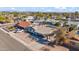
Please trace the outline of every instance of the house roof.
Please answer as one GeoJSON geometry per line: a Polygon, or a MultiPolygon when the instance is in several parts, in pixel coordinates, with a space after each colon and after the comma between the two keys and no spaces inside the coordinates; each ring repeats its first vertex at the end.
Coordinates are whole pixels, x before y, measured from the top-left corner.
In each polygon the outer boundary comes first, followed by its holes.
{"type": "Polygon", "coordinates": [[[28,16],[27,19],[34,19],[34,17],[32,16],[28,16]]]}
{"type": "Polygon", "coordinates": [[[18,23],[18,25],[24,28],[30,26],[31,24],[31,22],[27,21],[22,21],[18,23]]]}

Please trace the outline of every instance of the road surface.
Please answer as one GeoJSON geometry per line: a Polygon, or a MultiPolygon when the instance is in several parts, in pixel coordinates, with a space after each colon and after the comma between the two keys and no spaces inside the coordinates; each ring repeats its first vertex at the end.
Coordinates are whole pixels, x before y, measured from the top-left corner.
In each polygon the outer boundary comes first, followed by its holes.
{"type": "Polygon", "coordinates": [[[7,34],[0,30],[0,51],[31,51],[31,50],[19,42],[12,38],[7,34]]]}

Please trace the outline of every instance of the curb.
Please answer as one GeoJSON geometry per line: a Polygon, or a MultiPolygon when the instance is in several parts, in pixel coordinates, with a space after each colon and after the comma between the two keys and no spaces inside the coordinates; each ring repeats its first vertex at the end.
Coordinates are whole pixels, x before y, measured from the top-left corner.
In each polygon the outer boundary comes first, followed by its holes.
{"type": "Polygon", "coordinates": [[[6,33],[8,34],[10,33],[4,30],[5,29],[0,28],[0,30],[1,30],[6,33]]]}

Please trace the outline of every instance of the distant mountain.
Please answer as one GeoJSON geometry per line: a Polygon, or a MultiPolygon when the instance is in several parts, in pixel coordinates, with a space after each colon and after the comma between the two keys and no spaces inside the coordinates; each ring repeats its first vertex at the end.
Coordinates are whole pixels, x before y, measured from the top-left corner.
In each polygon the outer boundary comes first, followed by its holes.
{"type": "Polygon", "coordinates": [[[11,11],[23,12],[23,11],[26,12],[72,12],[79,11],[79,7],[0,7],[0,11],[4,11],[13,12],[11,11]]]}

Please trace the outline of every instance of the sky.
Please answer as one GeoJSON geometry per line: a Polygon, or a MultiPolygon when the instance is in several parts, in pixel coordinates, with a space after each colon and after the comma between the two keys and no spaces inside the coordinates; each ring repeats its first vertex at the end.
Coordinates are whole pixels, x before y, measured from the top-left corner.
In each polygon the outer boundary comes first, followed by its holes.
{"type": "Polygon", "coordinates": [[[0,11],[11,11],[9,12],[13,11],[24,12],[22,11],[29,12],[27,11],[32,12],[72,12],[79,11],[79,7],[0,7],[0,11]]]}

